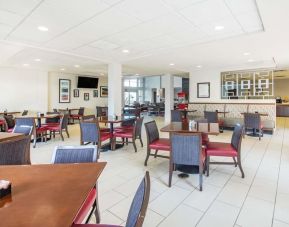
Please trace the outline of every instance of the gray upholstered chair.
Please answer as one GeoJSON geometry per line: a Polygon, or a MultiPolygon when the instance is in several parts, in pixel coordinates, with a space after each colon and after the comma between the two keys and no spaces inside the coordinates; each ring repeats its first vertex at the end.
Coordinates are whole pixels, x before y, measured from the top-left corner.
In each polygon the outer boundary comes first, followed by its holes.
{"type": "Polygon", "coordinates": [[[23,125],[17,125],[17,123],[13,129],[12,133],[21,133],[27,136],[27,135],[31,135],[33,131],[33,126],[23,125]]]}
{"type": "Polygon", "coordinates": [[[250,129],[254,130],[252,135],[260,137],[259,138],[260,141],[263,134],[263,127],[261,122],[261,118],[260,114],[256,113],[244,113],[244,120],[245,134],[247,134],[247,130],[250,129]]]}
{"type": "Polygon", "coordinates": [[[169,177],[169,187],[171,187],[172,178],[172,174],[175,169],[176,165],[193,165],[199,167],[199,177],[200,191],[202,191],[203,175],[203,171],[205,160],[205,155],[202,148],[202,138],[201,133],[171,133],[171,154],[170,158],[169,177]]]}
{"type": "Polygon", "coordinates": [[[244,172],[242,168],[241,161],[241,144],[244,130],[244,126],[237,124],[234,129],[234,131],[231,139],[231,143],[215,142],[210,142],[207,144],[206,151],[206,164],[207,176],[209,176],[209,165],[212,164],[218,164],[235,165],[236,168],[238,165],[242,175],[242,178],[244,178],[244,172]],[[233,162],[210,162],[210,157],[212,156],[225,157],[233,158],[233,162]]]}
{"type": "Polygon", "coordinates": [[[170,140],[166,138],[161,138],[159,137],[159,133],[157,125],[155,121],[151,121],[144,124],[145,126],[147,137],[147,155],[145,160],[144,165],[147,166],[147,163],[150,156],[154,156],[154,158],[159,157],[166,158],[170,158],[170,155],[164,156],[166,155],[159,155],[158,152],[159,150],[166,151],[167,151],[169,154],[171,149],[170,144],[170,140]],[[151,150],[155,150],[155,154],[151,154],[151,150]]]}
{"type": "MultiPolygon", "coordinates": [[[[149,200],[150,192],[150,179],[149,172],[147,171],[137,190],[130,207],[125,227],[142,227],[145,218],[149,200]]],[[[122,227],[117,225],[95,224],[89,224],[85,225],[75,221],[72,227],[122,227]]]]}
{"type": "Polygon", "coordinates": [[[219,124],[220,132],[223,132],[223,128],[224,122],[223,120],[218,118],[218,111],[204,111],[204,118],[207,119],[208,124],[209,123],[217,123],[219,124]]]}
{"type": "MultiPolygon", "coordinates": [[[[52,159],[52,164],[75,163],[90,163],[97,162],[97,150],[95,146],[57,146],[54,151],[52,159]]],[[[74,221],[82,223],[84,219],[87,224],[91,217],[94,211],[96,218],[98,224],[100,220],[100,215],[98,205],[98,196],[97,183],[94,188],[90,191],[84,203],[78,212],[76,217],[74,221]],[[86,220],[85,219],[88,213],[88,216],[86,220]],[[90,212],[88,211],[92,208],[90,212]]]]}
{"type": "Polygon", "coordinates": [[[0,165],[24,165],[31,164],[30,159],[30,142],[31,136],[26,136],[22,137],[13,139],[3,142],[0,143],[0,165]]]}
{"type": "Polygon", "coordinates": [[[32,131],[30,135],[33,135],[33,145],[34,149],[36,147],[37,137],[35,122],[35,119],[31,117],[18,117],[20,118],[15,118],[15,127],[18,126],[28,126],[32,127],[32,131]]]}
{"type": "Polygon", "coordinates": [[[178,110],[171,110],[171,122],[182,122],[182,112],[178,110]]]}

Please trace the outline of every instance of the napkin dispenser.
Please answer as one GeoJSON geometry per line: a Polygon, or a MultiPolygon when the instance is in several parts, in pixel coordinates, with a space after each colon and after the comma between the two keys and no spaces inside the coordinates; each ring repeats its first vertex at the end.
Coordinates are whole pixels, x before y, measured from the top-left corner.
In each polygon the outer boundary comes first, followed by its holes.
{"type": "Polygon", "coordinates": [[[0,180],[0,199],[6,196],[11,194],[11,182],[3,180],[0,180]]]}

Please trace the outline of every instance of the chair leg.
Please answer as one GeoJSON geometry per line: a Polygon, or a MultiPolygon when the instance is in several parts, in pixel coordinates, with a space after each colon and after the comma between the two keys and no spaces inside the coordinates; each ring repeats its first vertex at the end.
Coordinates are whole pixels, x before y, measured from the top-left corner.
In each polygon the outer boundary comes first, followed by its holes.
{"type": "Polygon", "coordinates": [[[149,158],[151,151],[151,149],[149,148],[147,148],[147,154],[144,165],[147,166],[147,162],[149,158]]]}
{"type": "MultiPolygon", "coordinates": [[[[203,174],[202,173],[199,174],[199,184],[201,185],[199,186],[199,190],[202,191],[203,186],[202,186],[203,185],[203,174]]],[[[202,172],[202,171],[201,171],[202,172]]]]}
{"type": "Polygon", "coordinates": [[[236,160],[235,157],[232,157],[234,161],[235,165],[236,168],[237,166],[238,165],[236,160]]]}
{"type": "Polygon", "coordinates": [[[207,174],[207,178],[209,175],[209,166],[210,160],[210,156],[207,156],[206,161],[206,166],[207,174]]]}
{"type": "Polygon", "coordinates": [[[171,163],[170,162],[169,169],[169,187],[171,187],[172,179],[173,168],[173,164],[171,163]]]}
{"type": "Polygon", "coordinates": [[[244,178],[245,177],[244,172],[242,167],[240,158],[238,158],[237,162],[238,160],[238,165],[241,172],[242,178],[244,178]]]}
{"type": "Polygon", "coordinates": [[[62,141],[64,141],[64,139],[63,134],[61,129],[60,132],[59,131],[62,141]]]}
{"type": "Polygon", "coordinates": [[[100,222],[100,212],[99,208],[98,197],[96,198],[95,207],[95,211],[96,223],[99,224],[100,222]]]}
{"type": "Polygon", "coordinates": [[[134,147],[135,152],[137,152],[137,148],[136,145],[135,140],[134,138],[132,142],[134,147]]]}
{"type": "Polygon", "coordinates": [[[66,127],[65,129],[68,139],[70,136],[68,132],[68,129],[66,127]]]}
{"type": "Polygon", "coordinates": [[[126,138],[126,145],[128,145],[128,138],[126,138]]]}
{"type": "Polygon", "coordinates": [[[158,150],[155,150],[154,158],[158,157],[157,156],[158,150]]]}
{"type": "Polygon", "coordinates": [[[143,142],[141,137],[139,137],[141,145],[142,148],[143,146],[143,142]]]}
{"type": "Polygon", "coordinates": [[[125,141],[124,137],[123,139],[122,137],[122,145],[124,145],[125,141]]]}

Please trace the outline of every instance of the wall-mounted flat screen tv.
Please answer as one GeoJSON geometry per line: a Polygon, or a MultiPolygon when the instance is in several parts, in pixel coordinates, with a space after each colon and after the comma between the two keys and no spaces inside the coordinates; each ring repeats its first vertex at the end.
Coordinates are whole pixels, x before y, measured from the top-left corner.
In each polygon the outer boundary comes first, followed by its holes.
{"type": "Polygon", "coordinates": [[[77,87],[80,88],[90,88],[94,89],[98,88],[98,81],[99,79],[95,77],[79,76],[78,75],[78,80],[77,87]]]}

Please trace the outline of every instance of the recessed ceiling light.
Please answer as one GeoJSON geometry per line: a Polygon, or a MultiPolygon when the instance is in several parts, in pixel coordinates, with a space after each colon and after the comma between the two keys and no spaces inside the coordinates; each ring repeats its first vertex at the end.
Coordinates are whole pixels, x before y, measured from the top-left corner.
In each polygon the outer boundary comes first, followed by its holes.
{"type": "Polygon", "coordinates": [[[26,67],[31,66],[29,64],[25,63],[24,62],[23,66],[26,67]]]}
{"type": "Polygon", "coordinates": [[[248,59],[248,62],[254,62],[254,60],[252,59],[248,59]]]}
{"type": "Polygon", "coordinates": [[[217,25],[217,27],[216,25],[214,29],[217,31],[225,29],[223,28],[225,27],[221,25],[217,25]]]}
{"type": "Polygon", "coordinates": [[[173,63],[168,64],[171,66],[172,66],[176,65],[173,63]]]}
{"type": "Polygon", "coordinates": [[[122,52],[125,53],[129,53],[129,50],[127,49],[123,49],[122,52]]]}
{"type": "Polygon", "coordinates": [[[48,31],[48,28],[44,26],[38,26],[38,30],[46,32],[44,31],[48,31]]]}
{"type": "Polygon", "coordinates": [[[137,76],[139,76],[139,74],[134,74],[137,76]]]}
{"type": "Polygon", "coordinates": [[[64,71],[65,71],[65,68],[62,68],[59,70],[64,71]]]}
{"type": "Polygon", "coordinates": [[[251,54],[248,52],[243,53],[244,56],[247,56],[251,54]]]}
{"type": "Polygon", "coordinates": [[[42,60],[40,59],[34,59],[34,61],[39,62],[42,60]]]}
{"type": "Polygon", "coordinates": [[[198,65],[195,67],[199,68],[202,68],[202,65],[198,65]]]}
{"type": "Polygon", "coordinates": [[[77,65],[74,65],[75,68],[79,68],[81,66],[77,65]]]}

